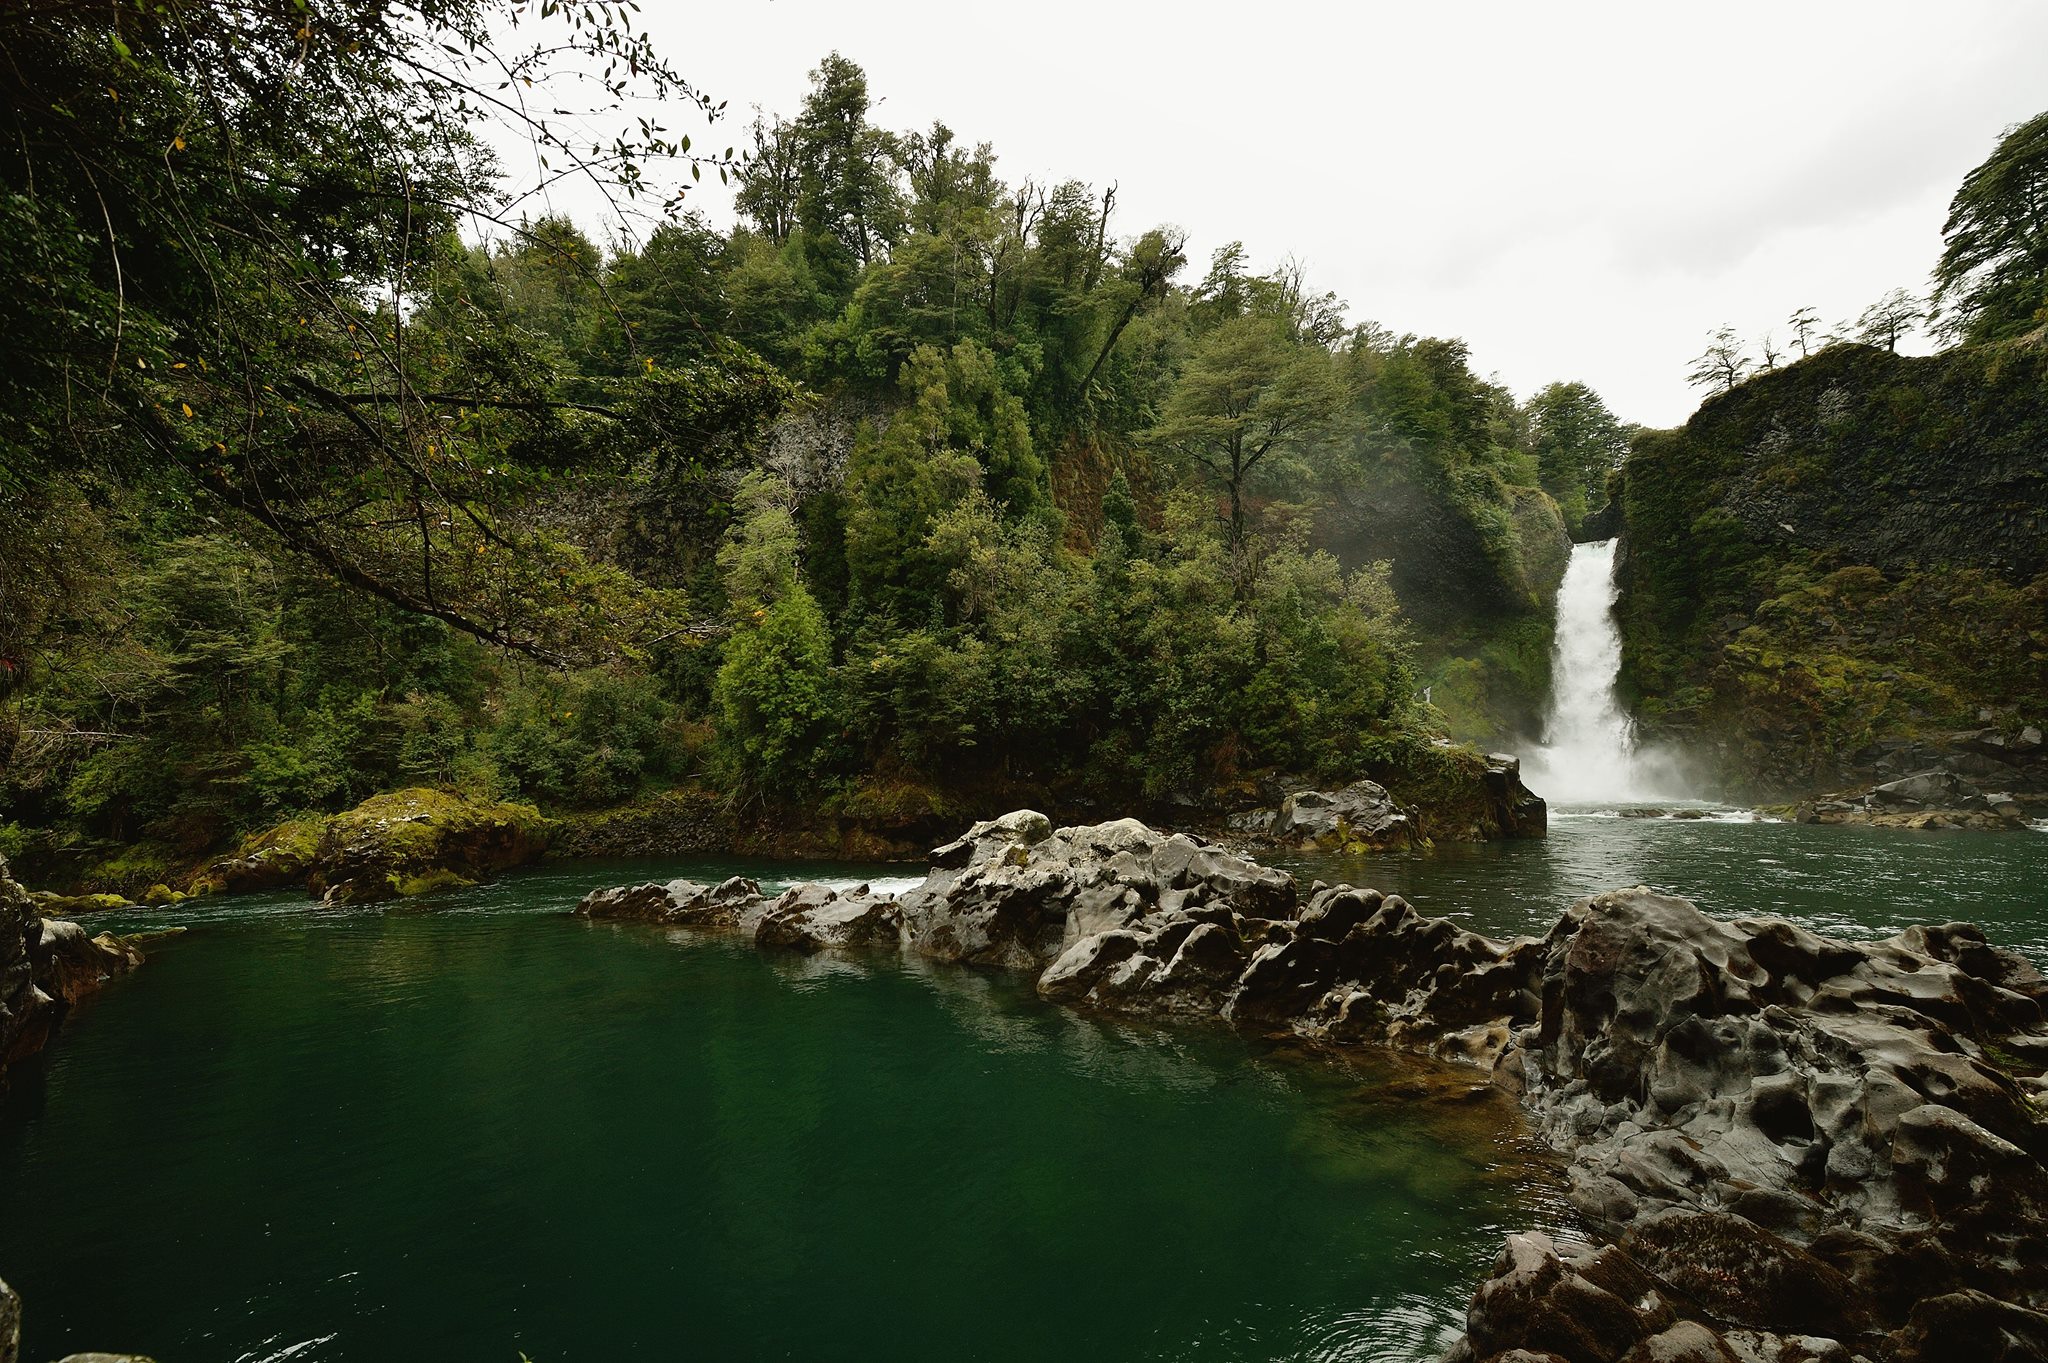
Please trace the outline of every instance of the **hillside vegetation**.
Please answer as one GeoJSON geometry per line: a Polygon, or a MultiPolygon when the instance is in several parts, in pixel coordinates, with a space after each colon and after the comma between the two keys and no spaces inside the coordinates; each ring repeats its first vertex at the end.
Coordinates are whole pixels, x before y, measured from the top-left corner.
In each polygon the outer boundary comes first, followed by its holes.
{"type": "MultiPolygon", "coordinates": [[[[1219,809],[1283,779],[1428,778],[1437,740],[1525,729],[1539,702],[1566,525],[1598,500],[1620,428],[1584,385],[1558,385],[1526,403],[1472,372],[1464,345],[1355,323],[1291,261],[1261,271],[1233,244],[1194,268],[1174,227],[1128,228],[1113,186],[1003,179],[993,150],[949,130],[880,128],[864,72],[837,53],[820,62],[801,110],[759,117],[713,165],[738,181],[734,224],[678,210],[602,246],[572,221],[521,215],[462,117],[489,7],[433,4],[310,24],[307,50],[235,9],[238,93],[208,82],[218,52],[198,30],[73,11],[6,18],[24,135],[1,153],[6,258],[24,284],[6,303],[5,503],[0,513],[0,844],[34,872],[116,887],[149,884],[257,831],[410,786],[592,812],[687,787],[739,809],[913,822],[1014,806],[1219,809]],[[139,190],[109,225],[70,145],[130,170],[139,190]]],[[[633,69],[717,112],[631,36],[579,11],[571,51],[629,53],[633,69]]],[[[656,140],[612,156],[632,174],[677,146],[656,140]]]]}
{"type": "Polygon", "coordinates": [[[2048,715],[2048,348],[2024,338],[1911,358],[1866,345],[1838,345],[1709,400],[1681,430],[1639,434],[1616,493],[1627,525],[1621,578],[1624,678],[1647,728],[1714,758],[1727,776],[1794,791],[1849,779],[1866,765],[1871,744],[2048,715]]]}

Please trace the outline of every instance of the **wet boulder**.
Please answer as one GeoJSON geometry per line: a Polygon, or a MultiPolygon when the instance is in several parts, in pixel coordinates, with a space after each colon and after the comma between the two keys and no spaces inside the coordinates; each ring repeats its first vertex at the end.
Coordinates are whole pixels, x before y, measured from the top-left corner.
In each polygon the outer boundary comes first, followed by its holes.
{"type": "Polygon", "coordinates": [[[1973,1363],[2037,1363],[2048,1356],[2048,1315],[1974,1289],[1926,1298],[1915,1305],[1906,1326],[1889,1340],[1889,1363],[1940,1363],[1966,1359],[1973,1363]]]}
{"type": "Polygon", "coordinates": [[[701,927],[737,927],[747,912],[766,902],[756,881],[732,876],[714,886],[684,879],[596,890],[586,895],[571,913],[578,917],[701,927]]]}
{"type": "Polygon", "coordinates": [[[1472,1357],[1488,1361],[1517,1350],[1560,1358],[1569,1363],[1613,1363],[1643,1342],[1676,1325],[1678,1318],[1656,1282],[1619,1249],[1558,1242],[1544,1233],[1510,1235],[1488,1278],[1481,1284],[1468,1309],[1466,1343],[1472,1357]]]}
{"type": "Polygon", "coordinates": [[[847,892],[813,884],[793,887],[765,907],[754,930],[754,940],[760,947],[811,954],[824,950],[876,946],[892,948],[898,946],[903,917],[892,895],[876,894],[865,884],[847,892]]]}
{"type": "MultiPolygon", "coordinates": [[[[1153,977],[1174,958],[1208,909],[1207,920],[1221,927],[1238,918],[1290,917],[1297,893],[1291,877],[1183,834],[1163,834],[1133,819],[1053,830],[1043,815],[1021,811],[974,827],[966,837],[935,851],[930,876],[900,898],[912,950],[936,959],[1038,973],[1064,959],[1053,989],[1063,997],[1092,996],[1128,947],[1139,948],[1149,964],[1133,968],[1120,982],[1153,977]],[[1117,932],[1129,940],[1091,941],[1117,932]]],[[[1210,941],[1185,960],[1187,973],[1210,961],[1219,942],[1210,941]]]]}
{"type": "Polygon", "coordinates": [[[107,981],[140,965],[144,956],[132,941],[104,933],[93,936],[73,920],[42,918],[30,893],[12,878],[6,858],[0,856],[0,1086],[4,1086],[6,1066],[44,1048],[71,1006],[101,988],[107,981]]]}
{"type": "Polygon", "coordinates": [[[1289,795],[1278,808],[1267,831],[1275,839],[1306,848],[1354,853],[1406,848],[1421,840],[1415,819],[1381,784],[1363,779],[1334,792],[1304,791],[1289,795]]]}

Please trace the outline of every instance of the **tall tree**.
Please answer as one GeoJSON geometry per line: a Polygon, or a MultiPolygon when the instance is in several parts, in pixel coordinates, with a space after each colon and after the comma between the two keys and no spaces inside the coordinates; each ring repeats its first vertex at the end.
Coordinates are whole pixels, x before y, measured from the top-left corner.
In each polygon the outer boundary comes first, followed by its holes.
{"type": "Polygon", "coordinates": [[[1934,272],[1934,306],[1943,333],[1952,339],[1975,343],[1999,340],[2027,333],[2048,323],[2048,111],[2006,131],[1991,156],[1967,174],[1952,201],[1944,229],[1944,250],[1934,272]]]}
{"type": "Polygon", "coordinates": [[[797,219],[806,233],[820,242],[835,242],[862,268],[883,257],[904,231],[904,206],[896,178],[896,139],[868,122],[871,101],[864,70],[834,51],[811,72],[812,86],[797,122],[801,180],[797,219]]]}
{"type": "Polygon", "coordinates": [[[1627,452],[1628,438],[1622,425],[1590,386],[1577,383],[1552,383],[1533,396],[1526,406],[1530,445],[1536,453],[1543,486],[1558,503],[1574,533],[1588,514],[1604,504],[1606,479],[1627,452]]]}
{"type": "Polygon", "coordinates": [[[1227,542],[1235,588],[1242,597],[1250,591],[1252,581],[1247,496],[1255,480],[1282,463],[1314,452],[1326,441],[1346,398],[1327,350],[1293,341],[1280,318],[1249,316],[1222,321],[1196,346],[1147,441],[1182,461],[1221,490],[1228,499],[1227,542]]]}

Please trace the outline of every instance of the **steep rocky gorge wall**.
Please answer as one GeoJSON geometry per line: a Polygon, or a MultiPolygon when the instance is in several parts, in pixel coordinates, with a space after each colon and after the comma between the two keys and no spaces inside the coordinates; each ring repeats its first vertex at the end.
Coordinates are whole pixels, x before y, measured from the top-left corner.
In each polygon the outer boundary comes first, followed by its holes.
{"type": "Polygon", "coordinates": [[[2048,723],[2048,366],[2048,346],[2017,344],[1911,357],[1845,344],[1711,398],[1681,430],[1640,435],[1616,489],[1624,530],[1618,610],[1624,642],[1624,683],[1648,732],[1678,739],[1751,789],[1798,795],[1869,780],[1882,744],[1936,740],[1944,733],[2048,723]]]}
{"type": "Polygon", "coordinates": [[[1472,1063],[1521,1100],[1539,1132],[1568,1157],[1572,1200],[1596,1243],[1514,1235],[1469,1307],[1467,1336],[1450,1357],[1491,1363],[1870,1360],[1875,1363],[2048,1357],[2048,1018],[2048,980],[1965,925],[1924,926],[1874,944],[1822,938],[1778,919],[1711,920],[1685,901],[1635,888],[1576,903],[1544,938],[1495,943],[1372,890],[1314,885],[1305,895],[1291,877],[1185,835],[1163,835],[1131,819],[1055,830],[1044,816],[1021,810],[934,850],[927,879],[900,897],[804,885],[770,898],[750,882],[646,884],[591,894],[577,914],[744,932],[766,950],[904,950],[938,962],[1027,972],[1044,998],[1079,1007],[1210,1018],[1327,1041],[1391,1046],[1472,1063]]]}

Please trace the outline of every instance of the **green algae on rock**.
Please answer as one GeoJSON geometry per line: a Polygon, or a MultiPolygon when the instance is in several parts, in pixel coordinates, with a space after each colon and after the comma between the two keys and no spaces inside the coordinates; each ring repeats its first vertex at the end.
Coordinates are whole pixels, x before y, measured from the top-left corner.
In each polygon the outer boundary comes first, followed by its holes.
{"type": "Polygon", "coordinates": [[[535,859],[546,847],[546,823],[533,806],[508,802],[483,803],[444,791],[416,788],[379,796],[328,820],[320,839],[317,859],[307,883],[310,890],[332,903],[369,903],[475,884],[509,868],[535,859]]]}
{"type": "Polygon", "coordinates": [[[214,863],[193,884],[195,892],[236,892],[284,888],[297,883],[331,903],[370,903],[478,884],[502,871],[537,859],[547,847],[549,824],[531,804],[479,801],[444,790],[413,788],[372,797],[351,810],[327,818],[300,818],[247,840],[236,856],[214,863]]]}

